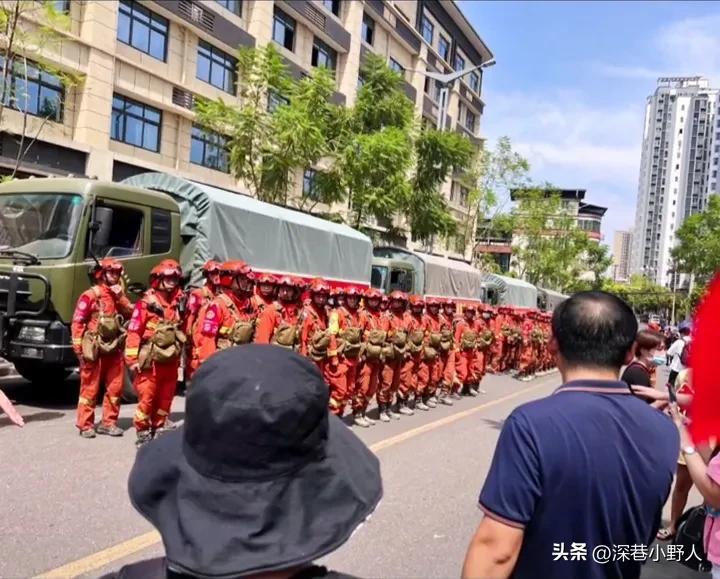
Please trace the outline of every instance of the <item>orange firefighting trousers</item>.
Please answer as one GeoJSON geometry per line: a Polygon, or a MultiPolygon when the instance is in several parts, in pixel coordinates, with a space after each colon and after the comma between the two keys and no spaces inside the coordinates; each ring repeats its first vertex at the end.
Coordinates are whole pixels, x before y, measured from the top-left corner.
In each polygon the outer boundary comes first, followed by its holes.
{"type": "Polygon", "coordinates": [[[150,429],[156,430],[164,426],[170,411],[177,383],[179,360],[161,364],[153,363],[149,369],[140,372],[133,381],[138,397],[138,403],[134,419],[134,426],[137,431],[146,431],[150,429]]]}
{"type": "Polygon", "coordinates": [[[356,387],[352,401],[352,405],[353,411],[360,412],[365,412],[370,401],[377,391],[383,367],[383,363],[379,360],[365,360],[358,367],[356,387]]]}
{"type": "Polygon", "coordinates": [[[96,362],[82,362],[80,370],[80,389],[76,425],[79,430],[86,430],[94,428],[94,419],[96,400],[100,389],[100,385],[104,382],[106,389],[103,401],[102,424],[108,427],[116,425],[120,408],[120,398],[122,391],[124,367],[123,354],[121,350],[112,353],[100,356],[96,362]]]}
{"type": "Polygon", "coordinates": [[[400,369],[400,378],[398,390],[398,397],[402,400],[409,400],[417,392],[418,386],[418,378],[417,374],[421,361],[422,354],[411,354],[410,357],[403,362],[400,369]]]}

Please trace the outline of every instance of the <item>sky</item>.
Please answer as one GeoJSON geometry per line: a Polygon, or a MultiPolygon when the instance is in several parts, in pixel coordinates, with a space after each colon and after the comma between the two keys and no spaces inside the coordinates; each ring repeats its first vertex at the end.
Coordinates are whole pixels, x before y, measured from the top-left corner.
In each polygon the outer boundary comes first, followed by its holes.
{"type": "Polygon", "coordinates": [[[705,76],[716,87],[720,86],[720,2],[527,2],[459,0],[460,7],[496,57],[497,64],[485,72],[482,95],[486,105],[480,130],[491,146],[498,137],[509,136],[515,149],[530,161],[532,181],[563,187],[588,189],[584,201],[608,207],[603,223],[604,243],[612,244],[614,231],[631,228],[634,223],[645,102],[654,91],[659,76],[705,76]]]}

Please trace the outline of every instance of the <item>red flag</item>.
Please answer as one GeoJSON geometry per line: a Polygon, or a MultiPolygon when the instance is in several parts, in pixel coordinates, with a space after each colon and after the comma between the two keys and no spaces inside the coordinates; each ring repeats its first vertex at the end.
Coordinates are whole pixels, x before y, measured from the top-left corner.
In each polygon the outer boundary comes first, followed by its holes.
{"type": "Polygon", "coordinates": [[[714,437],[720,440],[720,372],[718,372],[718,356],[720,352],[720,273],[711,282],[707,293],[698,308],[693,326],[692,348],[690,352],[690,365],[692,369],[692,380],[694,395],[690,409],[690,432],[695,443],[703,443],[714,437]]]}

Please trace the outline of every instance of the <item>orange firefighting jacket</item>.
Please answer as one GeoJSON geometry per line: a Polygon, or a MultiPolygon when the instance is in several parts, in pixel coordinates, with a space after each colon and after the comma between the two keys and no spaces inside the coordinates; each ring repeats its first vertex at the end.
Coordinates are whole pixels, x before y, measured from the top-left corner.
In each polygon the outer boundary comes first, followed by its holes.
{"type": "Polygon", "coordinates": [[[255,343],[264,344],[268,344],[272,343],[277,329],[284,324],[295,327],[299,327],[302,310],[300,306],[296,303],[289,304],[278,301],[274,303],[272,307],[266,307],[259,315],[254,339],[255,343]]]}
{"type": "Polygon", "coordinates": [[[199,288],[192,289],[188,295],[185,325],[184,331],[189,336],[194,336],[196,321],[200,318],[202,310],[214,299],[215,294],[209,285],[207,284],[199,288]]]}
{"type": "Polygon", "coordinates": [[[149,288],[135,306],[128,329],[125,353],[126,364],[133,367],[138,361],[139,350],[154,334],[159,322],[164,321],[175,322],[179,324],[182,322],[179,311],[179,302],[183,293],[177,289],[169,299],[165,297],[164,293],[149,288]],[[155,302],[163,309],[164,315],[160,315],[148,307],[155,302]]]}
{"type": "Polygon", "coordinates": [[[233,291],[221,291],[210,303],[205,309],[204,314],[199,320],[193,336],[196,356],[201,364],[217,351],[218,347],[217,343],[218,339],[228,337],[236,323],[240,321],[247,321],[255,323],[257,316],[257,312],[251,298],[238,298],[233,291]]]}
{"type": "Polygon", "coordinates": [[[133,312],[133,306],[119,287],[111,288],[104,284],[98,284],[83,292],[77,302],[71,324],[72,346],[75,353],[79,355],[82,351],[82,338],[87,331],[96,332],[99,314],[114,315],[119,314],[128,320],[133,312]]]}

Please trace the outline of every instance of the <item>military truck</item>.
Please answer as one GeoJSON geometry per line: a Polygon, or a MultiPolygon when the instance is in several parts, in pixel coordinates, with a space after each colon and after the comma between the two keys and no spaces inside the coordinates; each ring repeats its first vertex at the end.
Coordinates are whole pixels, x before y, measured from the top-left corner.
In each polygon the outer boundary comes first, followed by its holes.
{"type": "Polygon", "coordinates": [[[0,185],[0,357],[12,362],[22,376],[36,384],[57,384],[78,365],[71,347],[70,322],[78,296],[90,286],[89,272],[97,259],[114,256],[123,263],[126,273],[124,283],[130,298],[136,300],[146,288],[150,269],[162,259],[177,258],[190,277],[186,283],[199,282],[201,264],[208,259],[244,259],[257,270],[306,277],[323,276],[334,285],[368,287],[373,248],[370,239],[354,229],[286,208],[263,203],[248,196],[159,173],[151,173],[134,176],[120,184],[87,179],[53,178],[18,180],[0,185]]]}

